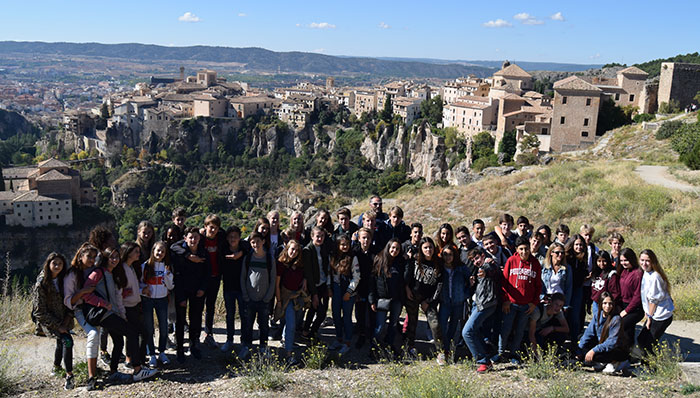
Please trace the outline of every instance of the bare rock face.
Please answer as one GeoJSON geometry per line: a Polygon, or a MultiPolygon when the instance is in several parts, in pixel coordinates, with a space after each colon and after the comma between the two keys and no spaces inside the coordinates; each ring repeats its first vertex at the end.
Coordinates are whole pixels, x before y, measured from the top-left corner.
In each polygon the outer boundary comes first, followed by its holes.
{"type": "Polygon", "coordinates": [[[409,176],[414,177],[420,177],[424,178],[427,184],[444,179],[448,168],[445,158],[445,146],[443,137],[432,134],[428,126],[424,125],[417,128],[417,132],[409,144],[410,160],[409,169],[409,176]]]}
{"type": "Polygon", "coordinates": [[[124,208],[128,205],[138,205],[138,200],[145,184],[145,176],[146,170],[130,170],[111,184],[112,198],[112,204],[117,207],[124,208]]]}
{"type": "Polygon", "coordinates": [[[515,167],[507,166],[501,166],[497,167],[489,167],[482,170],[481,173],[482,176],[504,176],[513,173],[516,169],[515,167]]]}
{"type": "Polygon", "coordinates": [[[467,185],[468,184],[479,180],[483,177],[479,174],[473,173],[470,168],[470,164],[469,160],[463,160],[451,169],[447,171],[446,179],[450,185],[457,186],[467,185]]]}

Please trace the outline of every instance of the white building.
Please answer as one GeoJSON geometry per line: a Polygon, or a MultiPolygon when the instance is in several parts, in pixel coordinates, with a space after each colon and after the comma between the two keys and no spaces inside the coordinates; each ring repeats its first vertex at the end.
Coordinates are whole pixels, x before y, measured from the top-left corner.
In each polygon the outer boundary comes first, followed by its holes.
{"type": "Polygon", "coordinates": [[[58,225],[72,225],[72,202],[70,198],[52,198],[39,195],[36,191],[30,191],[17,196],[12,202],[13,210],[11,214],[6,214],[6,224],[13,226],[20,225],[26,227],[38,227],[47,226],[51,224],[58,225]]]}

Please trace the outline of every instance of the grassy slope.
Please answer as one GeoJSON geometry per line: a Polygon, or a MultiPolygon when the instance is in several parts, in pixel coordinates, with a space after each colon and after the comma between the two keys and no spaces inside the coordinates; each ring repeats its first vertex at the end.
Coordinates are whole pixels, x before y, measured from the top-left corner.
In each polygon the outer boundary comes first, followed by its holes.
{"type": "MultiPolygon", "coordinates": [[[[652,134],[629,126],[614,131],[606,149],[596,155],[586,154],[573,158],[562,157],[554,165],[533,168],[503,177],[490,177],[466,186],[456,187],[431,187],[417,188],[406,186],[391,195],[404,210],[406,221],[420,220],[431,234],[443,222],[451,223],[455,228],[460,225],[469,225],[474,218],[484,218],[490,228],[494,225],[499,214],[507,212],[514,216],[526,215],[534,226],[546,223],[552,227],[565,222],[575,233],[584,222],[597,228],[593,239],[599,247],[609,250],[606,237],[611,231],[620,231],[625,238],[627,246],[639,251],[648,247],[656,252],[672,283],[672,291],[677,309],[675,318],[700,320],[700,278],[698,236],[700,232],[700,199],[696,196],[645,184],[633,171],[639,163],[678,166],[677,156],[668,148],[668,143],[655,141],[652,134]]],[[[356,214],[367,204],[361,203],[353,209],[356,214]]]]}

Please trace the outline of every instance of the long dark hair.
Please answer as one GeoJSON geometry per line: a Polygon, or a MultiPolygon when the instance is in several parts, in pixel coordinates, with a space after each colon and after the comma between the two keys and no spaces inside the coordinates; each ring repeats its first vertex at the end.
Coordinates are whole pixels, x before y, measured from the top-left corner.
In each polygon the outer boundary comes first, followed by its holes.
{"type": "Polygon", "coordinates": [[[616,272],[620,277],[624,268],[621,264],[619,258],[624,257],[630,264],[630,270],[633,271],[639,268],[639,265],[637,256],[633,249],[629,248],[625,248],[620,251],[620,254],[616,266],[616,272]]]}
{"type": "Polygon", "coordinates": [[[593,265],[592,276],[592,280],[598,277],[604,272],[606,272],[608,276],[611,271],[614,270],[612,263],[612,259],[610,253],[602,249],[598,252],[596,261],[602,258],[606,264],[604,269],[600,269],[597,264],[597,263],[593,265]]]}
{"type": "MultiPolygon", "coordinates": [[[[122,289],[126,287],[128,283],[127,277],[124,268],[123,263],[120,261],[113,269],[111,272],[113,277],[114,282],[117,287],[122,289]]],[[[120,254],[118,247],[108,247],[102,251],[100,266],[105,269],[107,269],[110,257],[115,253],[120,254]]]]}
{"type": "MultiPolygon", "coordinates": [[[[606,318],[601,331],[601,335],[599,343],[603,343],[609,336],[609,331],[612,320],[615,316],[619,314],[619,309],[614,300],[611,293],[606,291],[601,294],[598,300],[598,314],[593,315],[598,317],[598,322],[599,324],[603,313],[603,302],[606,298],[610,298],[613,302],[613,307],[610,313],[606,318]]],[[[617,346],[623,347],[627,347],[627,337],[626,333],[622,329],[622,325],[620,325],[617,338],[617,346]]]]}
{"type": "Polygon", "coordinates": [[[565,246],[567,260],[574,261],[585,261],[587,258],[587,252],[588,248],[586,244],[586,241],[581,234],[574,234],[565,246]],[[576,240],[580,240],[583,244],[583,251],[578,254],[574,251],[574,245],[576,240]]]}
{"type": "Polygon", "coordinates": [[[439,256],[443,248],[449,244],[454,244],[454,231],[452,226],[448,223],[443,223],[438,229],[434,239],[437,243],[436,248],[436,252],[439,256]],[[447,240],[443,242],[440,236],[443,229],[447,229],[449,236],[447,240]]]}
{"type": "MultiPolygon", "coordinates": [[[[270,224],[268,219],[264,217],[259,217],[257,220],[252,233],[259,233],[263,241],[264,247],[265,249],[269,250],[271,245],[270,232],[270,224]],[[261,225],[267,225],[268,229],[266,234],[262,235],[258,230],[261,225]]],[[[249,239],[250,241],[250,236],[249,239]]]]}
{"type": "Polygon", "coordinates": [[[429,262],[435,269],[438,277],[442,270],[440,260],[437,254],[437,250],[434,242],[430,237],[424,236],[421,240],[418,246],[418,254],[416,260],[416,265],[419,269],[422,276],[424,270],[418,265],[425,264],[429,261],[425,259],[423,254],[422,247],[424,243],[429,243],[433,246],[434,250],[433,256],[429,262]]]}
{"type": "Polygon", "coordinates": [[[56,277],[58,286],[59,293],[63,296],[63,279],[67,274],[68,264],[64,256],[56,252],[53,252],[48,255],[42,267],[44,275],[44,279],[42,281],[42,287],[46,289],[50,287],[52,279],[52,273],[50,269],[50,264],[53,260],[58,259],[63,262],[63,268],[56,277]]]}
{"type": "Polygon", "coordinates": [[[300,243],[295,239],[291,239],[286,245],[284,250],[280,254],[278,260],[281,263],[286,267],[292,269],[297,269],[303,267],[302,260],[302,247],[300,243]],[[287,251],[290,245],[297,245],[297,256],[294,258],[290,258],[287,251]]]}
{"type": "Polygon", "coordinates": [[[155,277],[155,262],[156,262],[154,254],[156,247],[161,246],[164,248],[165,255],[163,259],[163,262],[166,268],[170,270],[171,264],[168,247],[166,243],[162,241],[157,241],[153,246],[148,260],[144,264],[143,274],[142,278],[144,282],[148,283],[147,282],[150,278],[155,277]]]}
{"type": "Polygon", "coordinates": [[[379,276],[383,273],[385,277],[390,277],[390,273],[389,269],[391,264],[399,258],[402,254],[401,249],[401,242],[396,238],[391,238],[388,242],[383,250],[375,257],[374,262],[373,272],[375,276],[379,276]],[[398,243],[399,247],[399,255],[395,258],[392,257],[389,252],[390,248],[393,243],[398,243]]]}
{"type": "Polygon", "coordinates": [[[75,254],[71,262],[71,267],[70,272],[72,272],[76,275],[76,279],[78,283],[78,286],[83,287],[85,280],[84,271],[84,265],[81,259],[82,255],[88,252],[94,252],[96,256],[100,252],[97,248],[91,244],[85,241],[80,247],[75,254]]]}
{"type": "Polygon", "coordinates": [[[348,275],[351,273],[351,269],[354,256],[351,249],[351,243],[350,238],[346,235],[341,235],[338,239],[335,254],[331,262],[331,268],[341,275],[348,275]],[[345,242],[348,246],[350,250],[344,253],[340,249],[340,243],[345,242]]]}

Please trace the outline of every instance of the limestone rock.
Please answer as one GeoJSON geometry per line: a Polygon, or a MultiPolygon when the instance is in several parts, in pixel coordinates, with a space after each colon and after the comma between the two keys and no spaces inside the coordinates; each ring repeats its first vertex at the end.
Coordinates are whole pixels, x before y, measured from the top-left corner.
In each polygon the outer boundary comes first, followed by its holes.
{"type": "Polygon", "coordinates": [[[504,176],[513,173],[516,169],[515,167],[507,166],[501,166],[497,167],[489,167],[482,170],[481,173],[482,176],[504,176]]]}

